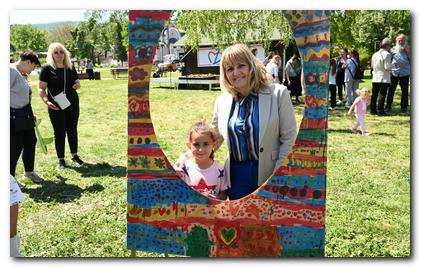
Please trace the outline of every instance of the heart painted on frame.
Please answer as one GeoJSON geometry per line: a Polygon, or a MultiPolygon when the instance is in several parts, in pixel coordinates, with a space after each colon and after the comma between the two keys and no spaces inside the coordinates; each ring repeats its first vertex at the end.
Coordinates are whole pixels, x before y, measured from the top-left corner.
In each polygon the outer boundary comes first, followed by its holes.
{"type": "Polygon", "coordinates": [[[164,215],[164,214],[166,210],[165,208],[158,208],[158,211],[161,216],[164,215]]]}
{"type": "Polygon", "coordinates": [[[223,241],[227,246],[229,245],[236,239],[237,235],[237,230],[233,227],[229,228],[221,228],[220,230],[221,238],[223,241]]]}
{"type": "Polygon", "coordinates": [[[208,54],[208,59],[211,64],[218,64],[220,62],[221,58],[221,54],[219,50],[214,50],[216,51],[209,51],[208,54]]]}

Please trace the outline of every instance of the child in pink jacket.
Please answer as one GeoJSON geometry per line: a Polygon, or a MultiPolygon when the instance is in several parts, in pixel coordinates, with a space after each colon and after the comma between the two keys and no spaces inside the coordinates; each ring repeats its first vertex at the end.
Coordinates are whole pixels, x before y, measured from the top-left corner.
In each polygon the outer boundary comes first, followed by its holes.
{"type": "Polygon", "coordinates": [[[358,132],[357,131],[357,129],[361,124],[361,131],[363,136],[366,136],[370,134],[366,131],[365,116],[367,108],[367,104],[369,95],[369,91],[368,88],[362,88],[358,90],[356,90],[356,92],[358,96],[353,103],[350,108],[348,112],[348,115],[352,115],[351,114],[353,110],[357,119],[357,121],[353,128],[350,130],[354,133],[358,132]]]}

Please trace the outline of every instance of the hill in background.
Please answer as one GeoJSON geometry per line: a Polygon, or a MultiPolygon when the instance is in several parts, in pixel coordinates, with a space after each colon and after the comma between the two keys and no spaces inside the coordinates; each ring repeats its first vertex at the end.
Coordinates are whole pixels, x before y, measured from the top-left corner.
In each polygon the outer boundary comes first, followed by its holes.
{"type": "Polygon", "coordinates": [[[49,31],[53,30],[58,27],[67,24],[73,26],[77,25],[80,21],[63,21],[59,22],[48,23],[38,24],[31,24],[36,28],[41,30],[45,30],[49,31]]]}

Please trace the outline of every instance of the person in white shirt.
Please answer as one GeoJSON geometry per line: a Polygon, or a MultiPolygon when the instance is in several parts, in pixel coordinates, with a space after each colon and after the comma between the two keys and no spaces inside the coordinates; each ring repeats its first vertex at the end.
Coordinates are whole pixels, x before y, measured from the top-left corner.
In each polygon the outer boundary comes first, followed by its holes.
{"type": "Polygon", "coordinates": [[[392,57],[389,51],[391,47],[390,39],[386,38],[381,41],[380,49],[377,52],[373,54],[371,61],[371,65],[373,69],[372,76],[372,94],[370,106],[370,112],[373,114],[386,115],[385,110],[385,101],[388,90],[390,86],[391,80],[391,67],[392,57]]]}
{"type": "Polygon", "coordinates": [[[274,82],[280,84],[279,73],[279,65],[281,61],[281,57],[278,55],[274,55],[276,56],[273,56],[270,62],[266,65],[266,69],[268,73],[272,77],[274,82]]]}

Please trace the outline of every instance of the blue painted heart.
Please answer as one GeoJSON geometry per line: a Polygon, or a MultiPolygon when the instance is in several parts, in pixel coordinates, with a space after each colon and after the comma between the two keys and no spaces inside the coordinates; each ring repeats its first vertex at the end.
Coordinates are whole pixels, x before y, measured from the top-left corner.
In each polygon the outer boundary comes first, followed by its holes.
{"type": "Polygon", "coordinates": [[[208,54],[208,59],[211,64],[218,64],[220,62],[221,58],[221,54],[219,50],[215,50],[217,51],[209,51],[208,54]]]}

